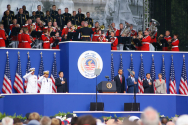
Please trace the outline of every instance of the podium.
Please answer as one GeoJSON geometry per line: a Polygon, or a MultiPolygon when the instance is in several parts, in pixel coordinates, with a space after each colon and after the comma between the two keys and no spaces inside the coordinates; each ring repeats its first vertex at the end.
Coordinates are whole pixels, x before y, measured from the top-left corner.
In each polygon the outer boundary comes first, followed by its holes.
{"type": "Polygon", "coordinates": [[[64,41],[66,42],[61,42],[59,43],[60,53],[60,70],[64,72],[64,76],[67,80],[69,92],[72,93],[95,93],[96,89],[96,79],[94,75],[89,78],[86,77],[91,75],[90,72],[94,71],[95,68],[99,68],[101,69],[101,73],[97,78],[98,81],[104,81],[106,80],[105,76],[107,75],[110,76],[111,70],[111,43],[109,42],[95,42],[75,41],[64,41]],[[94,53],[89,53],[89,51],[91,51],[94,53]]]}
{"type": "Polygon", "coordinates": [[[115,93],[116,91],[116,82],[114,81],[103,81],[99,83],[97,87],[98,88],[98,92],[103,93],[115,93]]]}

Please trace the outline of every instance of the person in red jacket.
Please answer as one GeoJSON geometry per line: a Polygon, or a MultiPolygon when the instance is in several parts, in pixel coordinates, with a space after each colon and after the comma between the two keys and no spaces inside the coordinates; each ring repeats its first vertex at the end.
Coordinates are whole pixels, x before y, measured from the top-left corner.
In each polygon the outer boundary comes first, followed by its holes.
{"type": "MultiPolygon", "coordinates": [[[[170,31],[167,30],[165,33],[164,39],[168,42],[170,39],[171,41],[170,31]]],[[[165,44],[162,48],[163,51],[169,51],[168,48],[168,46],[167,48],[165,44]]]]}
{"type": "MultiPolygon", "coordinates": [[[[67,40],[68,31],[69,32],[75,32],[74,27],[71,27],[71,21],[68,21],[67,24],[67,26],[63,28],[61,36],[66,40],[67,40]]],[[[71,38],[70,40],[72,40],[71,38]]]]}
{"type": "Polygon", "coordinates": [[[18,42],[19,40],[18,48],[23,48],[22,38],[24,33],[23,32],[23,28],[21,28],[19,33],[18,36],[18,42]]]}
{"type": "Polygon", "coordinates": [[[98,42],[107,42],[104,34],[102,34],[101,28],[98,32],[99,34],[99,35],[97,39],[98,42]]]}
{"type": "Polygon", "coordinates": [[[23,28],[24,35],[23,33],[22,38],[22,44],[23,48],[31,48],[31,45],[30,44],[32,43],[29,33],[28,35],[29,31],[28,28],[23,28]]]}
{"type": "Polygon", "coordinates": [[[0,48],[5,48],[6,46],[5,45],[5,41],[8,37],[8,35],[5,35],[4,26],[3,24],[0,24],[0,48]]]}
{"type": "Polygon", "coordinates": [[[50,36],[48,32],[48,29],[44,29],[43,31],[45,32],[41,35],[41,37],[43,41],[43,49],[50,49],[50,42],[51,44],[53,40],[52,36],[50,39],[50,36]]]}
{"type": "Polygon", "coordinates": [[[179,46],[178,34],[174,34],[174,38],[173,36],[174,39],[171,44],[172,46],[172,50],[170,51],[179,51],[179,49],[178,44],[179,46]]]}
{"type": "Polygon", "coordinates": [[[114,37],[115,34],[112,30],[111,35],[110,41],[111,43],[111,50],[117,50],[118,41],[117,37],[114,37]]]}
{"type": "Polygon", "coordinates": [[[134,37],[132,36],[137,36],[137,32],[133,29],[133,25],[131,24],[130,23],[130,27],[131,35],[129,36],[134,37]]]}
{"type": "MultiPolygon", "coordinates": [[[[115,27],[115,23],[111,23],[113,24],[110,24],[114,31],[115,36],[116,35],[117,29],[115,27]]],[[[109,36],[110,35],[109,30],[108,30],[106,34],[106,36],[109,36]]],[[[110,29],[110,26],[109,27],[110,29]]]]}
{"type": "Polygon", "coordinates": [[[120,36],[121,32],[122,31],[124,27],[123,28],[123,23],[120,23],[119,26],[121,28],[117,30],[116,35],[116,36],[120,36]]]}
{"type": "Polygon", "coordinates": [[[142,42],[141,51],[149,51],[149,45],[151,41],[151,37],[149,36],[149,32],[147,30],[145,31],[144,32],[145,37],[142,39],[142,42]]]}
{"type": "MultiPolygon", "coordinates": [[[[53,43],[57,40],[60,42],[61,42],[61,38],[63,38],[59,36],[59,32],[57,31],[55,34],[55,36],[53,36],[51,41],[50,41],[52,45],[53,45],[53,43]]],[[[55,45],[51,47],[53,48],[51,49],[59,49],[59,42],[58,44],[54,44],[55,45]]]]}

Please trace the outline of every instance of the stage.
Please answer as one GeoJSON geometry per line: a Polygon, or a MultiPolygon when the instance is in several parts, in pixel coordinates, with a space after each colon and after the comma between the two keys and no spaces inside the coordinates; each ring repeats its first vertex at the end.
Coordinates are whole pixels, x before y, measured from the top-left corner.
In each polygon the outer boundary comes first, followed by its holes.
{"type": "MultiPolygon", "coordinates": [[[[53,116],[54,115],[60,112],[69,112],[73,113],[74,112],[79,114],[77,115],[86,114],[91,114],[97,117],[101,117],[101,115],[109,116],[109,115],[113,116],[115,114],[119,117],[126,116],[128,116],[126,114],[132,115],[131,114],[131,112],[123,112],[124,110],[124,103],[132,103],[133,101],[133,94],[105,93],[99,93],[98,96],[98,102],[104,102],[104,112],[103,113],[85,112],[82,111],[89,111],[90,109],[90,102],[95,102],[95,93],[68,93],[60,94],[54,93],[56,94],[2,94],[4,98],[0,99],[0,112],[12,115],[15,113],[18,115],[22,114],[24,116],[26,113],[31,112],[37,112],[41,115],[53,116]]],[[[158,110],[160,114],[160,115],[164,115],[170,117],[172,117],[176,115],[188,114],[188,96],[178,95],[179,94],[175,95],[166,94],[162,95],[156,94],[137,94],[137,102],[140,103],[140,111],[143,111],[147,106],[151,106],[158,110]]],[[[138,117],[139,113],[137,113],[138,117]]],[[[134,113],[133,111],[132,114],[134,113]]]]}

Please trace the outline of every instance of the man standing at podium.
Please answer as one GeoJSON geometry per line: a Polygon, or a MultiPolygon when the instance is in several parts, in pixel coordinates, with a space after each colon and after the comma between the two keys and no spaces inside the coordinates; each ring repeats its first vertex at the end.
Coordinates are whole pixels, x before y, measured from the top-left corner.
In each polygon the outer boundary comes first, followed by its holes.
{"type": "Polygon", "coordinates": [[[123,74],[123,70],[121,69],[118,70],[118,75],[114,77],[114,81],[116,82],[116,87],[117,93],[125,93],[126,92],[125,89],[125,78],[123,74]]]}
{"type": "Polygon", "coordinates": [[[135,73],[136,72],[132,71],[132,75],[131,73],[129,78],[127,78],[126,82],[127,80],[127,84],[128,88],[127,93],[135,93],[133,92],[138,93],[138,83],[137,85],[138,80],[139,79],[135,78],[135,73]]]}

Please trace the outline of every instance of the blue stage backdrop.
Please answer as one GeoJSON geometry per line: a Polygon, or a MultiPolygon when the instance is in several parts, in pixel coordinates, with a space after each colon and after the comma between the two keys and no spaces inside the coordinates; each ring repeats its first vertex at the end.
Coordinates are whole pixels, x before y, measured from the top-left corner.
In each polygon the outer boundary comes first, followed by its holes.
{"type": "MultiPolygon", "coordinates": [[[[130,52],[112,51],[113,55],[114,63],[114,67],[115,75],[117,75],[119,66],[120,64],[120,54],[122,54],[123,65],[125,78],[127,78],[129,74],[127,70],[130,66],[131,59],[131,55],[132,53],[133,62],[135,73],[135,77],[139,78],[138,77],[140,67],[141,59],[141,54],[143,55],[142,57],[143,59],[145,75],[146,73],[150,73],[152,62],[152,53],[154,56],[155,67],[156,75],[156,79],[158,79],[158,73],[161,73],[162,67],[162,55],[164,55],[165,67],[166,73],[167,91],[169,94],[169,85],[170,75],[171,59],[171,55],[173,55],[174,66],[176,83],[177,91],[178,94],[179,92],[179,87],[181,75],[183,63],[183,55],[185,55],[186,68],[187,66],[188,68],[188,53],[186,52],[135,52],[137,51],[130,52]]],[[[188,75],[188,70],[187,72],[187,77],[188,75]]]]}
{"type": "Polygon", "coordinates": [[[4,76],[6,61],[6,53],[8,50],[9,54],[10,68],[11,76],[11,80],[13,91],[11,92],[15,93],[16,91],[13,87],[16,72],[18,57],[18,51],[20,52],[21,66],[22,72],[22,76],[25,75],[26,71],[27,62],[28,58],[27,53],[28,51],[30,56],[31,67],[34,67],[35,69],[35,75],[38,75],[38,73],[40,62],[41,57],[40,53],[42,52],[44,66],[44,70],[49,70],[51,74],[51,71],[54,58],[54,53],[56,53],[57,65],[57,71],[60,71],[60,50],[48,50],[42,49],[44,50],[26,49],[0,49],[1,60],[0,61],[0,91],[2,91],[3,80],[4,76]]]}

